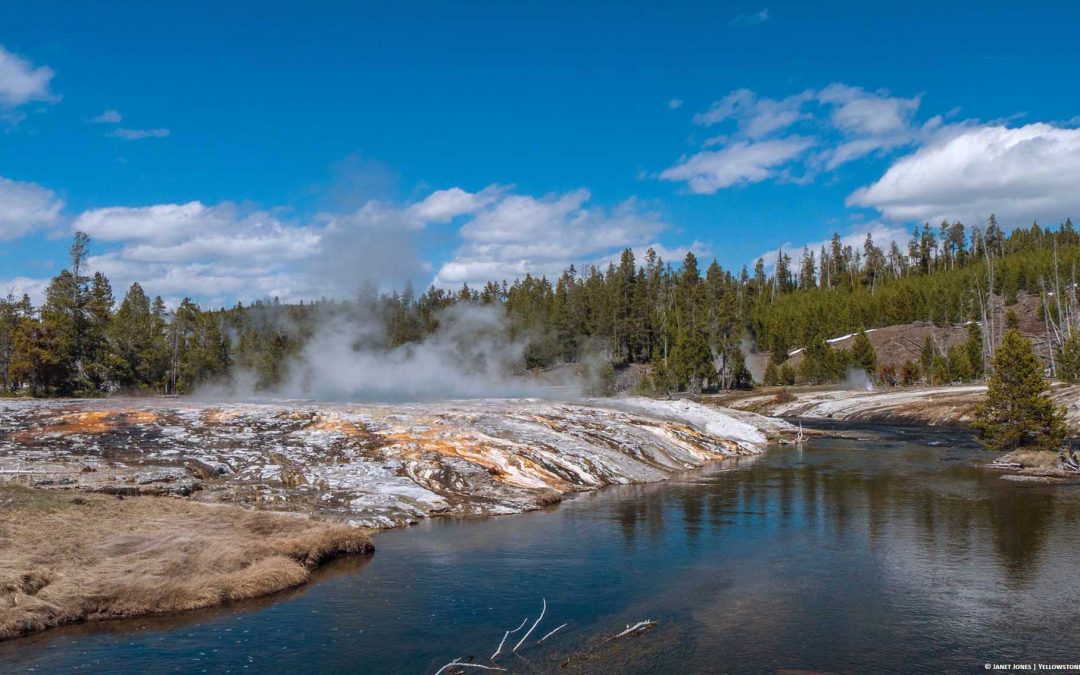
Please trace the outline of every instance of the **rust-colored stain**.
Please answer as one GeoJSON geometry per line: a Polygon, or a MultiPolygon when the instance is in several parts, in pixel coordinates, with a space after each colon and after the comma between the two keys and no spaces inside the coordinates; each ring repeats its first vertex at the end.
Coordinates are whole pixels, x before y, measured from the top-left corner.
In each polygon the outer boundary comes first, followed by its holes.
{"type": "Polygon", "coordinates": [[[567,491],[564,482],[556,475],[530,459],[504,450],[484,439],[475,437],[459,429],[442,426],[432,426],[426,432],[397,431],[384,435],[389,444],[400,446],[402,458],[417,459],[426,452],[433,452],[443,456],[461,458],[486,469],[495,480],[520,487],[535,487],[533,481],[538,481],[559,492],[567,491]],[[501,465],[492,459],[488,453],[499,453],[505,462],[501,465]],[[530,481],[521,481],[520,476],[529,477],[530,481]],[[508,472],[506,467],[511,467],[513,471],[508,472]]]}
{"type": "Polygon", "coordinates": [[[122,426],[128,426],[152,424],[157,421],[158,415],[152,411],[140,410],[123,410],[119,411],[81,411],[62,414],[47,420],[40,428],[29,429],[16,434],[15,440],[24,442],[34,440],[44,435],[59,434],[69,435],[76,434],[99,434],[108,432],[122,426]]]}
{"type": "Polygon", "coordinates": [[[350,437],[365,437],[370,436],[370,432],[362,426],[352,421],[331,417],[320,416],[306,428],[310,429],[330,431],[338,432],[350,437]]]}
{"type": "Polygon", "coordinates": [[[202,416],[205,423],[210,424],[226,424],[231,423],[242,416],[242,412],[233,410],[210,409],[205,411],[202,416]]]}

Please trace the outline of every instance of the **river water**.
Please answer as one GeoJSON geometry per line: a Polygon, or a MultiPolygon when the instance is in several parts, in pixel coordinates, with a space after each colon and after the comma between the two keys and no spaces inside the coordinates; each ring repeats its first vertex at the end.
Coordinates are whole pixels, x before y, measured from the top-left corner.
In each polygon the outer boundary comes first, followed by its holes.
{"type": "Polygon", "coordinates": [[[802,449],[778,447],[759,457],[728,461],[654,485],[617,487],[575,497],[547,511],[475,521],[437,519],[377,536],[374,556],[336,562],[304,589],[268,600],[166,619],[126,621],[62,629],[0,645],[0,671],[215,672],[229,671],[431,673],[457,656],[487,662],[506,630],[537,617],[546,598],[547,615],[518,653],[497,662],[512,672],[765,672],[798,671],[867,672],[982,671],[986,663],[1080,663],[1080,489],[1074,486],[1015,483],[975,465],[989,458],[963,432],[845,426],[857,439],[815,439],[802,449]],[[604,640],[643,618],[657,621],[655,628],[637,637],[604,640]],[[568,625],[537,646],[537,639],[564,622],[568,625]]]}

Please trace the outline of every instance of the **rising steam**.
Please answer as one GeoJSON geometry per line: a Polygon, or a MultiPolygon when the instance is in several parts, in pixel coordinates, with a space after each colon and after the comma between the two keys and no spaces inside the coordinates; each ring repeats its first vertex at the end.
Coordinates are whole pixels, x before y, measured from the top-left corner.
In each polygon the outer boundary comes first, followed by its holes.
{"type": "Polygon", "coordinates": [[[289,361],[283,383],[269,391],[254,391],[254,375],[241,373],[227,389],[221,387],[207,388],[200,392],[201,398],[294,398],[343,401],[377,401],[392,402],[460,398],[500,398],[505,397],[576,398],[584,389],[576,376],[563,376],[558,382],[542,381],[524,370],[524,355],[527,339],[512,339],[502,307],[457,303],[439,312],[437,330],[421,341],[387,349],[380,345],[384,328],[375,316],[353,316],[338,311],[318,321],[316,332],[308,339],[299,355],[289,361]]]}

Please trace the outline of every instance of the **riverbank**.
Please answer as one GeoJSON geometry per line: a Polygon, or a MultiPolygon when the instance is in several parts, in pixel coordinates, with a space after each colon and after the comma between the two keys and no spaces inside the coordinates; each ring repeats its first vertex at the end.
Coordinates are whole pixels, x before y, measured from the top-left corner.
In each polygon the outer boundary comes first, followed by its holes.
{"type": "Polygon", "coordinates": [[[1069,566],[1080,543],[1080,491],[1056,486],[1012,483],[978,466],[990,457],[959,429],[837,424],[845,437],[815,437],[801,452],[791,446],[674,475],[665,482],[619,486],[578,495],[555,508],[508,518],[428,518],[414,527],[385,531],[376,536],[377,555],[340,561],[302,590],[223,609],[64,630],[0,644],[0,671],[5,672],[324,672],[433,673],[454,659],[522,672],[863,672],[877,664],[901,664],[910,671],[968,672],[1024,654],[1044,663],[1069,663],[1080,642],[1070,622],[1080,601],[1080,589],[1069,566]],[[647,618],[659,622],[648,634],[604,643],[610,636],[647,618]],[[535,622],[546,599],[546,614],[516,654],[511,650],[535,622]],[[529,618],[521,630],[507,639],[500,657],[490,660],[503,636],[529,618]]]}
{"type": "MultiPolygon", "coordinates": [[[[782,418],[802,418],[865,423],[968,427],[973,419],[976,405],[985,397],[986,385],[952,385],[954,386],[888,388],[870,391],[819,387],[770,387],[742,393],[727,393],[706,398],[706,402],[752,413],[782,418]]],[[[1002,472],[1008,479],[1050,482],[1075,482],[1080,480],[1076,473],[1062,470],[1057,453],[1017,451],[987,461],[984,466],[1002,472]]],[[[1066,411],[1066,422],[1074,435],[1080,435],[1080,385],[1053,383],[1050,392],[1051,398],[1066,411]]]]}
{"type": "Polygon", "coordinates": [[[369,531],[406,525],[434,515],[475,516],[517,513],[542,508],[568,495],[609,485],[653,482],[712,461],[760,453],[771,439],[796,432],[789,424],[744,412],[727,412],[693,402],[627,398],[564,403],[535,400],[449,401],[392,405],[363,405],[286,402],[223,404],[170,400],[0,401],[0,539],[0,640],[72,622],[180,611],[265,595],[303,583],[319,561],[336,554],[370,551],[369,531]]]}
{"type": "MultiPolygon", "coordinates": [[[[732,392],[704,398],[707,403],[779,418],[799,417],[893,424],[953,425],[968,426],[973,419],[975,407],[985,396],[986,386],[982,384],[930,387],[893,387],[871,390],[840,389],[833,387],[762,387],[749,392],[732,392]]],[[[1080,436],[1080,386],[1054,383],[1051,388],[1051,398],[1066,410],[1066,420],[1073,432],[1080,436]]]]}
{"type": "Polygon", "coordinates": [[[315,567],[335,556],[371,551],[369,532],[292,514],[252,511],[233,506],[200,504],[189,500],[158,497],[122,497],[6,485],[0,487],[0,640],[25,635],[65,624],[168,613],[216,606],[229,602],[264,596],[306,583],[315,567]]]}

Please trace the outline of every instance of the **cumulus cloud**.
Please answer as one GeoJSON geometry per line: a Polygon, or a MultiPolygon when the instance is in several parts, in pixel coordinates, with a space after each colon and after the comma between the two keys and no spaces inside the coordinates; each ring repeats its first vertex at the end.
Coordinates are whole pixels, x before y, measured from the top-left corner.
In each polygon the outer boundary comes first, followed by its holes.
{"type": "Polygon", "coordinates": [[[786,138],[753,142],[742,141],[731,143],[719,151],[706,150],[681,160],[678,164],[661,172],[660,178],[671,181],[686,182],[692,192],[700,194],[711,194],[721,189],[737,185],[760,182],[776,175],[779,167],[804,154],[815,143],[812,139],[796,136],[786,138]]]}
{"type": "Polygon", "coordinates": [[[116,110],[110,109],[89,120],[93,123],[113,124],[120,123],[123,119],[121,114],[116,110]]]}
{"type": "MultiPolygon", "coordinates": [[[[629,246],[641,257],[650,246],[667,259],[681,260],[688,248],[664,248],[656,237],[668,227],[661,218],[630,199],[609,209],[592,204],[587,189],[538,197],[514,193],[508,186],[492,185],[476,192],[457,187],[434,191],[413,202],[401,203],[371,199],[351,211],[318,214],[302,223],[285,219],[281,210],[265,210],[226,202],[210,206],[198,201],[134,207],[117,206],[86,210],[70,223],[71,230],[85,231],[93,239],[90,268],[108,275],[119,295],[134,281],[173,304],[186,295],[211,306],[276,296],[287,301],[325,297],[351,297],[368,283],[382,290],[401,289],[407,282],[434,283],[447,287],[513,279],[528,274],[556,277],[570,264],[605,266],[629,246]],[[461,242],[446,262],[436,270],[423,255],[430,237],[451,236],[437,229],[449,225],[461,242]]],[[[44,285],[45,280],[22,280],[19,286],[44,285]]],[[[695,252],[705,248],[695,242],[695,252]]]]}
{"type": "Polygon", "coordinates": [[[127,140],[139,140],[149,138],[163,138],[168,137],[171,133],[169,129],[165,128],[137,129],[129,128],[119,128],[109,133],[110,136],[127,140]]]}
{"type": "Polygon", "coordinates": [[[32,101],[42,101],[51,102],[59,99],[50,91],[50,83],[55,73],[47,66],[34,67],[32,63],[24,59],[0,46],[0,105],[8,107],[16,107],[32,101]]]}
{"type": "Polygon", "coordinates": [[[36,230],[52,226],[59,222],[64,203],[52,191],[33,183],[16,181],[0,177],[0,241],[15,239],[36,230]]]}
{"type": "Polygon", "coordinates": [[[230,203],[208,206],[196,201],[183,204],[163,204],[144,207],[111,207],[87,211],[78,216],[72,224],[72,229],[86,232],[96,241],[106,245],[107,251],[90,259],[91,268],[106,274],[121,290],[136,280],[154,292],[173,297],[188,295],[206,298],[219,303],[236,296],[297,298],[310,297],[312,287],[295,269],[295,263],[314,254],[320,242],[320,230],[286,223],[268,211],[245,209],[230,203]]]}
{"type": "Polygon", "coordinates": [[[667,227],[660,217],[643,209],[632,199],[609,210],[589,205],[590,194],[586,189],[572,192],[541,197],[507,194],[479,211],[461,227],[459,234],[464,241],[451,260],[439,267],[435,282],[443,286],[454,286],[512,279],[526,275],[556,277],[570,264],[580,265],[607,259],[617,251],[627,247],[642,247],[667,227]]]}
{"type": "Polygon", "coordinates": [[[682,99],[674,98],[669,100],[667,105],[669,109],[675,110],[681,108],[685,102],[682,99]]]}
{"type": "Polygon", "coordinates": [[[474,213],[496,201],[506,189],[494,184],[477,193],[471,193],[457,187],[435,191],[421,201],[409,207],[408,212],[414,219],[415,224],[422,225],[426,223],[443,223],[448,222],[459,216],[474,213]]]}
{"type": "Polygon", "coordinates": [[[1002,221],[1027,222],[1034,218],[1044,222],[1057,222],[1080,212],[1080,130],[1037,123],[1015,128],[998,125],[958,125],[941,129],[929,143],[893,163],[878,181],[853,193],[847,200],[848,205],[875,208],[886,218],[895,221],[936,221],[948,218],[975,223],[993,213],[1002,221]]]}

